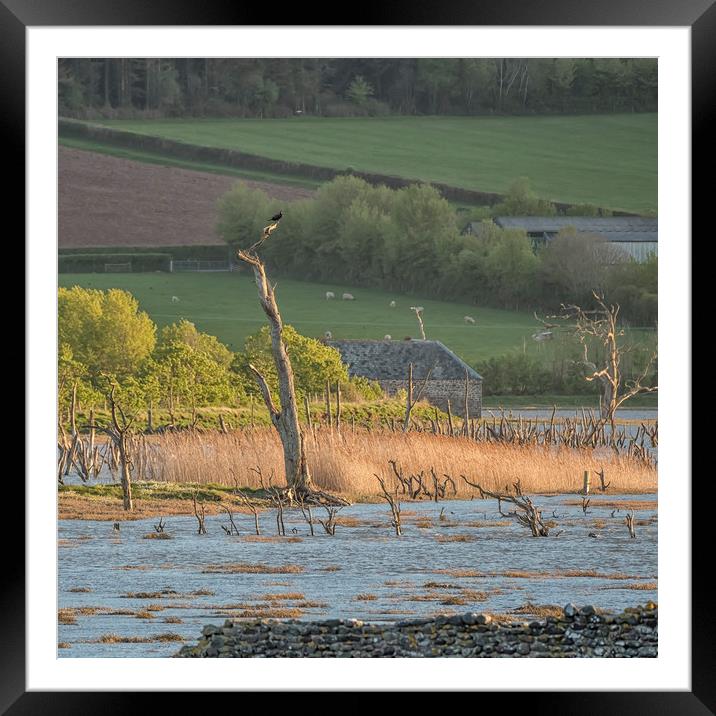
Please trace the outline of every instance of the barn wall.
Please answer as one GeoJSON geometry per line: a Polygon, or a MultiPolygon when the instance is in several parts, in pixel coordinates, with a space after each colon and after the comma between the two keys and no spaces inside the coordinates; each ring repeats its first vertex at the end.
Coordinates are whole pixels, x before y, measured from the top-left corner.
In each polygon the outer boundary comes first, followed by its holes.
{"type": "MultiPolygon", "coordinates": [[[[464,408],[465,380],[429,380],[422,397],[440,409],[446,412],[448,400],[450,401],[450,408],[453,414],[463,416],[464,408]]],[[[482,403],[482,382],[477,380],[470,380],[468,387],[468,408],[470,417],[477,418],[481,417],[482,403]]],[[[388,394],[393,395],[399,390],[407,390],[407,380],[380,380],[380,385],[388,394]]],[[[414,392],[422,385],[421,381],[414,381],[414,392]]]]}

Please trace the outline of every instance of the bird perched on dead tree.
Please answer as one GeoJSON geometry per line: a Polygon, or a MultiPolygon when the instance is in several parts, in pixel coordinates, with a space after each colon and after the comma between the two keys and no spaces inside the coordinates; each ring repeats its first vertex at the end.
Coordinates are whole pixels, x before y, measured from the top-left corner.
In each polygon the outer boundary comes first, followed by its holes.
{"type": "Polygon", "coordinates": [[[283,215],[281,210],[278,213],[271,217],[271,223],[263,228],[261,238],[249,248],[249,252],[255,252],[269,237],[278,227],[280,221],[283,215]]]}

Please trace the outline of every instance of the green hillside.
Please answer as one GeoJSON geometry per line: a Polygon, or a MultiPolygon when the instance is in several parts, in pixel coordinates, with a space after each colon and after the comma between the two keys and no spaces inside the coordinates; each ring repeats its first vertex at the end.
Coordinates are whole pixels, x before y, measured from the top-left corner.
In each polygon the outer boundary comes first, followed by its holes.
{"type": "MultiPolygon", "coordinates": [[[[524,338],[530,350],[538,351],[538,346],[529,338],[535,329],[535,320],[530,314],[483,308],[365,289],[278,279],[276,293],[284,321],[307,336],[320,337],[329,329],[334,338],[365,338],[382,339],[387,333],[395,339],[420,336],[415,315],[410,306],[421,305],[427,338],[440,340],[470,363],[522,347],[524,338]],[[344,291],[352,293],[356,301],[343,301],[340,297],[344,291]],[[466,325],[463,318],[466,314],[476,318],[476,325],[466,325]],[[334,291],[336,300],[326,300],[325,291],[334,291]],[[388,307],[391,300],[396,300],[396,309],[388,307]]],[[[146,274],[59,274],[59,285],[69,287],[75,285],[102,289],[121,288],[131,292],[160,327],[184,318],[195,323],[200,330],[215,335],[234,350],[243,349],[243,339],[267,323],[258,303],[255,284],[246,273],[150,273],[146,274]],[[177,296],[181,301],[173,304],[171,296],[177,296]]]]}
{"type": "Polygon", "coordinates": [[[223,120],[118,120],[102,122],[108,126],[206,146],[228,148],[282,160],[330,167],[396,175],[483,191],[504,192],[515,177],[528,175],[536,192],[543,198],[570,203],[586,202],[615,209],[642,212],[657,209],[657,114],[624,115],[469,117],[314,118],[223,120]]]}

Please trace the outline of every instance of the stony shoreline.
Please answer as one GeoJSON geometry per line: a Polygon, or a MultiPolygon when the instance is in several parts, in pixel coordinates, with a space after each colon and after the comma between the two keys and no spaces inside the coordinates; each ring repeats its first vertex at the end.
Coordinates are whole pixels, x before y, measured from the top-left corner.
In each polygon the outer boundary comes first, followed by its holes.
{"type": "Polygon", "coordinates": [[[417,658],[428,657],[656,657],[658,652],[658,606],[651,601],[644,605],[625,609],[621,614],[601,614],[592,606],[577,607],[571,604],[566,605],[561,616],[531,621],[496,622],[487,614],[473,613],[406,620],[389,623],[368,623],[352,619],[331,619],[320,621],[272,620],[226,621],[223,626],[206,625],[197,644],[185,646],[174,656],[184,658],[338,657],[348,658],[401,657],[417,658]]]}

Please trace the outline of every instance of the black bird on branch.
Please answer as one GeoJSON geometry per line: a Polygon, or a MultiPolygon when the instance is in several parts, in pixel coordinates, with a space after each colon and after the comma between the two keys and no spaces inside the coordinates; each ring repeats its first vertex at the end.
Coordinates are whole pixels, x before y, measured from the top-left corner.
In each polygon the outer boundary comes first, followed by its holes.
{"type": "Polygon", "coordinates": [[[278,213],[271,217],[271,223],[263,228],[261,239],[252,245],[248,250],[253,253],[257,249],[267,240],[273,231],[275,231],[283,215],[282,211],[279,211],[278,213]]]}

